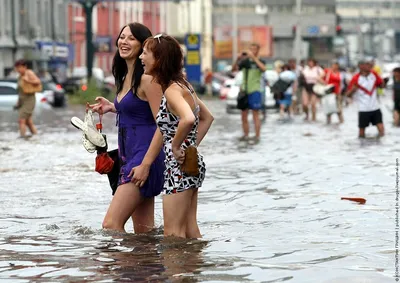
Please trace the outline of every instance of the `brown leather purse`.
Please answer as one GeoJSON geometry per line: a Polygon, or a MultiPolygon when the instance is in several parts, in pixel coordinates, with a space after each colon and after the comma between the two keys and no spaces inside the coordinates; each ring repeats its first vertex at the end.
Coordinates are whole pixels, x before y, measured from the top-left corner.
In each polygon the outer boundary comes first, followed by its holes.
{"type": "Polygon", "coordinates": [[[199,171],[198,157],[197,148],[193,146],[190,146],[185,149],[185,159],[183,163],[182,165],[181,163],[181,171],[185,173],[189,176],[198,176],[200,172],[199,171]]]}

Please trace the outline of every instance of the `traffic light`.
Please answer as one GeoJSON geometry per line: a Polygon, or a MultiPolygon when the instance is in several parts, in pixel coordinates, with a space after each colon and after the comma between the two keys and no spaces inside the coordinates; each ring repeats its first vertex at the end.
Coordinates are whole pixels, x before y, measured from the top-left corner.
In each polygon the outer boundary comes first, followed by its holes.
{"type": "Polygon", "coordinates": [[[342,27],[339,25],[337,25],[336,28],[336,34],[337,36],[341,36],[343,32],[342,27]]]}

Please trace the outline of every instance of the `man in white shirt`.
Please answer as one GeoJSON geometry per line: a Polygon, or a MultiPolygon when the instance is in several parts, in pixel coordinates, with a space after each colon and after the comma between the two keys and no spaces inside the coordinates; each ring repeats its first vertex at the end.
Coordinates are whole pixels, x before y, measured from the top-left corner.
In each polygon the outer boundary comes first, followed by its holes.
{"type": "Polygon", "coordinates": [[[356,99],[358,103],[359,115],[358,114],[359,138],[365,138],[365,128],[371,124],[377,127],[380,137],[384,136],[384,127],[382,119],[382,115],[377,97],[377,87],[384,87],[384,82],[378,74],[372,70],[373,64],[367,60],[363,60],[359,62],[360,72],[354,75],[349,84],[347,94],[349,96],[356,94],[356,99]]]}

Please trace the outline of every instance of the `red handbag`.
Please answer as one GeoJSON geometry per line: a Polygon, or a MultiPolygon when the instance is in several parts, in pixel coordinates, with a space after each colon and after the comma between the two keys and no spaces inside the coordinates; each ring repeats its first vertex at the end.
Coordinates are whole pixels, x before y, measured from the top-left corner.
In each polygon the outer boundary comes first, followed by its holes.
{"type": "MultiPolygon", "coordinates": [[[[110,156],[107,151],[108,146],[107,145],[107,140],[105,135],[103,133],[103,136],[106,141],[106,147],[102,148],[97,148],[97,155],[95,161],[95,171],[101,174],[107,174],[111,172],[114,166],[114,161],[110,156]]],[[[102,114],[99,114],[99,123],[96,124],[96,128],[101,134],[102,130],[102,114]]]]}
{"type": "Polygon", "coordinates": [[[101,174],[107,174],[111,172],[113,168],[114,164],[114,160],[109,156],[108,152],[102,152],[104,153],[100,153],[96,156],[95,163],[95,171],[101,174]]]}

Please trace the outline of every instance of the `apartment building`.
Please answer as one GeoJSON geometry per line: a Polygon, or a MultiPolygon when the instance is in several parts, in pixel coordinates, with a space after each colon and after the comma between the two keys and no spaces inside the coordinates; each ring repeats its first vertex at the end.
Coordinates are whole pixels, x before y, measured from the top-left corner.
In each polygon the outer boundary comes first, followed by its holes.
{"type": "Polygon", "coordinates": [[[166,1],[166,6],[165,31],[176,38],[182,43],[182,47],[184,48],[183,44],[185,35],[191,33],[200,34],[201,38],[201,66],[202,70],[212,67],[212,56],[213,40],[212,35],[213,31],[212,26],[212,15],[213,5],[212,0],[191,0],[189,1],[182,1],[178,3],[171,1],[166,1]]]}
{"type": "MultiPolygon", "coordinates": [[[[165,29],[165,17],[166,5],[165,1],[102,1],[93,7],[93,42],[97,49],[94,58],[94,67],[101,68],[107,76],[111,73],[112,63],[116,48],[116,43],[118,35],[122,26],[132,22],[139,22],[147,26],[153,33],[157,33],[165,29]]],[[[75,54],[73,62],[73,66],[80,67],[86,65],[86,16],[83,8],[81,4],[72,1],[69,5],[68,19],[70,32],[70,42],[74,45],[75,54]]]]}
{"type": "MultiPolygon", "coordinates": [[[[238,28],[255,26],[260,27],[270,26],[272,30],[272,54],[267,59],[282,59],[286,60],[294,56],[294,45],[295,27],[298,20],[296,12],[296,0],[235,0],[237,7],[236,11],[237,24],[238,28]]],[[[329,0],[301,0],[301,15],[300,19],[303,44],[306,48],[303,57],[311,56],[323,61],[330,60],[332,56],[332,52],[331,42],[336,33],[336,22],[335,1],[329,0]]],[[[227,0],[213,0],[213,26],[217,28],[220,27],[232,27],[233,11],[234,13],[232,2],[227,0]]],[[[216,61],[221,60],[214,57],[216,61]]]]}
{"type": "Polygon", "coordinates": [[[70,46],[67,44],[68,40],[67,17],[65,12],[67,7],[66,1],[60,0],[0,0],[0,34],[0,77],[5,76],[13,67],[15,60],[23,58],[31,60],[35,62],[37,68],[47,68],[49,65],[53,67],[66,66],[71,52],[70,46]]]}
{"type": "Polygon", "coordinates": [[[336,8],[343,34],[348,43],[351,55],[356,56],[367,54],[380,57],[391,56],[400,52],[400,0],[336,0],[336,8]]]}

